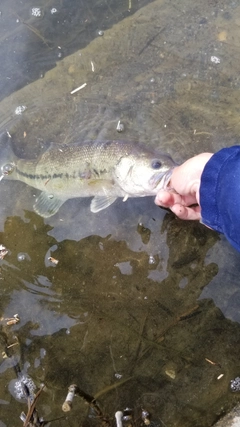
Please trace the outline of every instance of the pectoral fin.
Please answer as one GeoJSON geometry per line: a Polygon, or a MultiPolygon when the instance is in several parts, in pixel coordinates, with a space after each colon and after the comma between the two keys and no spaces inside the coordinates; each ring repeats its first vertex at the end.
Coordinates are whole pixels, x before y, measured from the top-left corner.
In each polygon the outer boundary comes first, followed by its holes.
{"type": "Polygon", "coordinates": [[[112,204],[113,204],[117,197],[113,196],[96,196],[92,199],[90,207],[91,212],[96,213],[108,207],[112,204]]]}
{"type": "Polygon", "coordinates": [[[33,206],[35,212],[41,216],[46,218],[56,214],[61,206],[65,201],[58,198],[53,194],[42,192],[37,198],[33,206]]]}

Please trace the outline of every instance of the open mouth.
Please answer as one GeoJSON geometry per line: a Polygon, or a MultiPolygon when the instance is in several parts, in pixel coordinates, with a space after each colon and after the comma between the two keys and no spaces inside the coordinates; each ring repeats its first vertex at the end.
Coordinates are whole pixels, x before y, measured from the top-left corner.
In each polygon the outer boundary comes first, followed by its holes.
{"type": "Polygon", "coordinates": [[[166,172],[159,173],[154,175],[150,180],[150,184],[153,189],[158,188],[159,190],[161,189],[165,189],[167,186],[171,178],[172,172],[174,168],[172,168],[166,172]]]}

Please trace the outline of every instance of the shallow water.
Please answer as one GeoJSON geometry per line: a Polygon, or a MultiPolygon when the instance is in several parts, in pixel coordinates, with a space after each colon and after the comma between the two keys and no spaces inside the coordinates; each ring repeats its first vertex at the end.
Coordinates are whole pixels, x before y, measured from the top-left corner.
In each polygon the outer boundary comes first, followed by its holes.
{"type": "MultiPolygon", "coordinates": [[[[60,410],[70,384],[75,383],[87,394],[96,397],[106,423],[114,426],[114,412],[130,407],[134,410],[134,423],[140,426],[142,408],[149,412],[154,425],[172,427],[209,427],[235,404],[239,396],[230,392],[230,380],[240,374],[239,349],[239,255],[222,237],[198,223],[182,222],[169,213],[155,206],[151,198],[115,202],[110,208],[97,214],[90,214],[88,199],[73,199],[65,203],[54,217],[44,220],[33,212],[32,205],[37,191],[21,183],[7,180],[0,181],[0,242],[10,251],[1,262],[1,316],[5,319],[19,313],[19,324],[8,326],[2,319],[0,339],[2,351],[7,353],[0,366],[0,426],[22,425],[19,417],[22,411],[27,412],[27,403],[18,387],[15,365],[21,369],[19,376],[33,380],[37,390],[44,382],[45,388],[37,402],[38,413],[46,420],[63,417],[54,424],[64,426],[92,425],[104,423],[103,419],[79,397],[75,398],[72,411],[66,415],[60,410]],[[56,265],[49,262],[49,255],[60,261],[56,265]]],[[[37,157],[52,140],[57,143],[88,139],[120,138],[116,128],[119,119],[125,124],[121,139],[136,140],[168,152],[178,162],[204,150],[213,151],[239,142],[239,121],[240,9],[238,2],[154,1],[88,2],[41,1],[37,6],[30,3],[2,2],[0,18],[3,22],[0,41],[1,71],[1,132],[9,132],[14,149],[19,156],[37,157]],[[39,7],[43,14],[39,17],[30,14],[34,6],[39,7]],[[71,96],[70,91],[87,82],[86,87],[71,96]],[[15,114],[18,106],[26,107],[22,114],[15,114]]]]}

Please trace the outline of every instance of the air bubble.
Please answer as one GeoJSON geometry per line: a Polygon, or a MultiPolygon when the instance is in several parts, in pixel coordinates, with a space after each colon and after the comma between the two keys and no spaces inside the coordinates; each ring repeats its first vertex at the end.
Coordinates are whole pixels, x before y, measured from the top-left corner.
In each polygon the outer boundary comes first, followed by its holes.
{"type": "Polygon", "coordinates": [[[149,264],[152,265],[156,263],[155,257],[152,255],[150,255],[149,258],[149,264]]]}
{"type": "Polygon", "coordinates": [[[123,375],[119,373],[115,373],[115,377],[118,379],[121,379],[123,375]]]}
{"type": "Polygon", "coordinates": [[[14,170],[14,165],[10,163],[6,163],[8,164],[3,165],[1,169],[4,176],[5,175],[10,175],[14,170]]]}
{"type": "Polygon", "coordinates": [[[26,395],[24,389],[24,385],[26,385],[30,393],[30,397],[32,395],[33,397],[36,387],[33,381],[29,376],[24,374],[24,375],[21,376],[19,380],[15,381],[14,379],[14,389],[13,394],[18,400],[26,399],[26,395]]]}
{"type": "Polygon", "coordinates": [[[236,377],[233,381],[232,379],[230,383],[230,388],[232,392],[236,392],[240,391],[240,377],[236,377]]]}
{"type": "Polygon", "coordinates": [[[17,260],[20,262],[22,262],[26,260],[30,261],[30,258],[28,254],[23,252],[19,252],[17,255],[17,260]]]}
{"type": "Polygon", "coordinates": [[[37,17],[39,18],[43,16],[43,12],[41,8],[39,7],[32,7],[30,11],[31,16],[37,17]]]}
{"type": "Polygon", "coordinates": [[[104,35],[104,31],[100,30],[99,29],[98,34],[99,36],[103,36],[104,35]]]}
{"type": "Polygon", "coordinates": [[[20,115],[25,111],[27,107],[23,105],[16,107],[15,112],[16,115],[20,115]]]}

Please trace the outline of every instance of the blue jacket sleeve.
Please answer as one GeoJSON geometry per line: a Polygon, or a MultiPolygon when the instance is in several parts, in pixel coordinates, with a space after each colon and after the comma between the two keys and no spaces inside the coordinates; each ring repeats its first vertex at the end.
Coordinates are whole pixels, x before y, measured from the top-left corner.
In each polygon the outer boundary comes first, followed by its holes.
{"type": "Polygon", "coordinates": [[[233,246],[240,252],[240,146],[233,146],[221,150],[212,156],[205,166],[201,177],[200,194],[200,200],[202,223],[217,231],[223,233],[233,246]]]}

